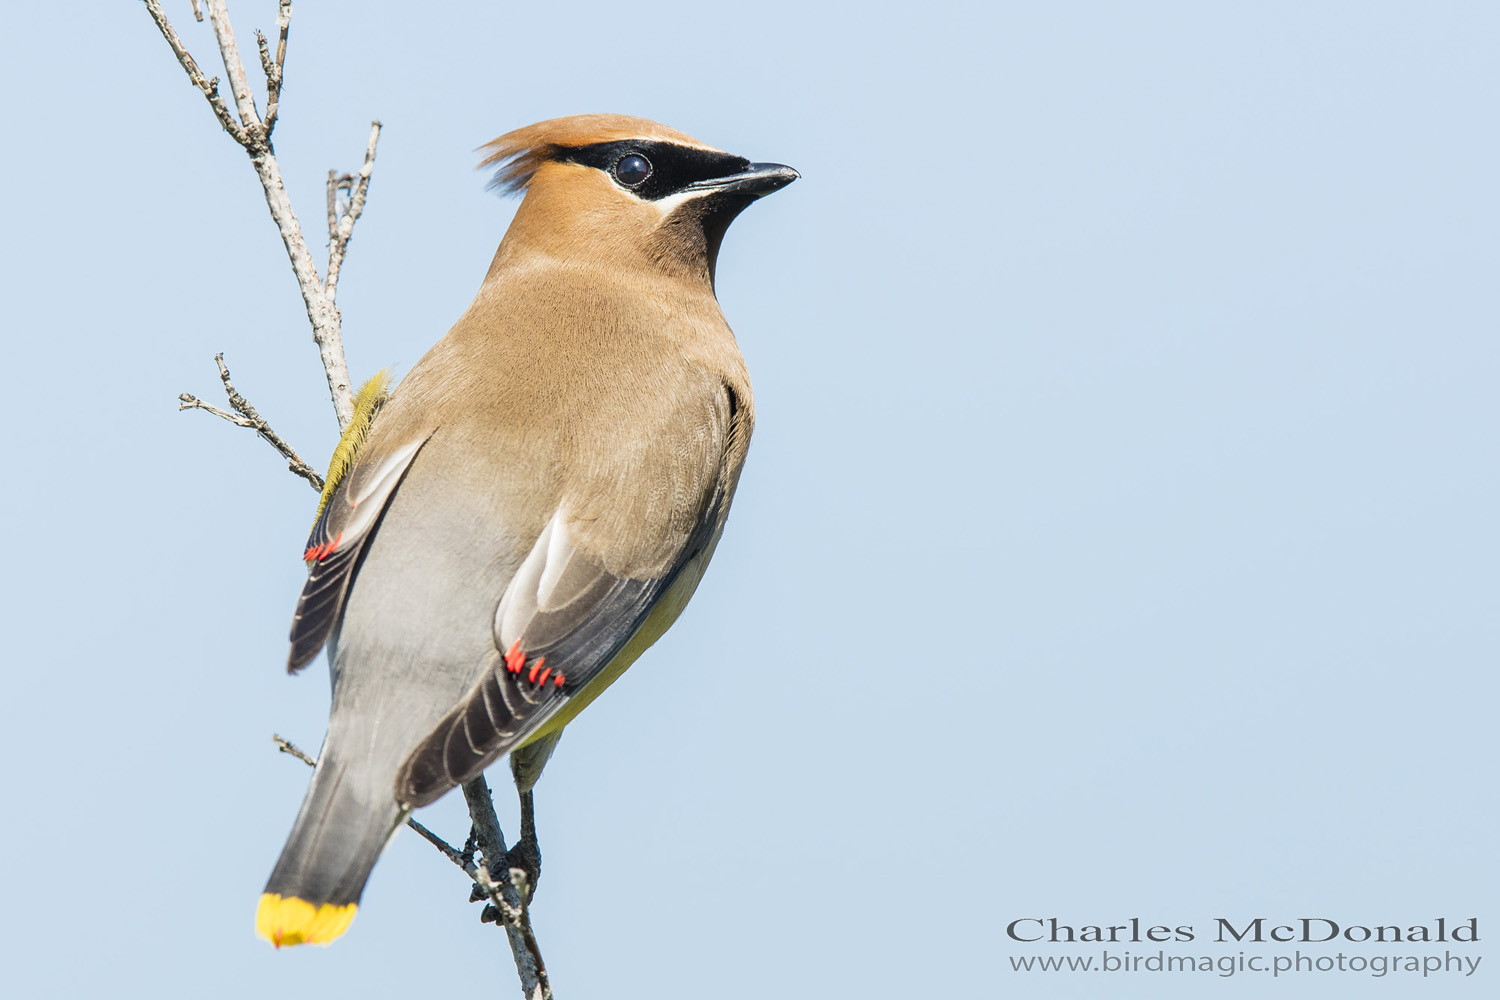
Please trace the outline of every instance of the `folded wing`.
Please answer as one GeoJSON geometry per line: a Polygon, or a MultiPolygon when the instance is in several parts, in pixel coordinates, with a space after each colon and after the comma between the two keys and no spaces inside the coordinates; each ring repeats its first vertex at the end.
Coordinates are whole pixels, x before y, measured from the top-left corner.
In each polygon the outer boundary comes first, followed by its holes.
{"type": "Polygon", "coordinates": [[[337,625],[361,553],[400,482],[426,441],[425,437],[402,446],[382,460],[353,468],[335,489],[314,526],[304,556],[310,571],[295,611],[290,634],[291,646],[287,668],[289,673],[298,671],[312,660],[328,640],[337,625]]]}
{"type": "Polygon", "coordinates": [[[558,511],[544,529],[501,600],[495,620],[496,653],[482,679],[406,760],[396,780],[397,799],[411,807],[426,805],[449,789],[468,780],[535,733],[603,675],[691,561],[710,545],[720,513],[717,496],[704,507],[696,528],[683,541],[667,572],[643,578],[619,577],[574,545],[566,511],[558,511]]]}

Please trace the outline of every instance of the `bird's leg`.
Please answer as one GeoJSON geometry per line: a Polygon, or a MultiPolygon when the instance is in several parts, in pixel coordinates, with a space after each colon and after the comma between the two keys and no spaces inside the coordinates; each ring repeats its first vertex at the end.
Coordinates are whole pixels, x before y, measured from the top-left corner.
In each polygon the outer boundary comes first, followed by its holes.
{"type": "Polygon", "coordinates": [[[561,730],[533,741],[512,752],[510,756],[511,771],[519,795],[521,832],[518,840],[506,854],[505,860],[509,869],[519,869],[527,876],[527,887],[522,892],[522,898],[528,902],[534,894],[540,876],[541,856],[535,829],[533,790],[560,739],[561,730]]]}
{"type": "Polygon", "coordinates": [[[523,899],[528,903],[534,895],[539,881],[541,865],[541,854],[536,835],[534,812],[534,796],[533,789],[519,790],[521,832],[518,840],[504,856],[508,869],[521,869],[526,875],[527,883],[522,892],[523,899]]]}

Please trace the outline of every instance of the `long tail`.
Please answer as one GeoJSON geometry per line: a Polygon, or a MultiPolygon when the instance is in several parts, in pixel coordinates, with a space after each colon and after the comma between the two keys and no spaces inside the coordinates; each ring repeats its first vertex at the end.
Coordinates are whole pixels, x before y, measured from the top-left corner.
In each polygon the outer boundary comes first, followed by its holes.
{"type": "Polygon", "coordinates": [[[354,917],[362,890],[383,848],[406,815],[394,801],[391,780],[369,782],[325,749],[290,835],[260,899],[256,922],[257,934],[277,947],[306,943],[326,945],[343,933],[354,917]]]}

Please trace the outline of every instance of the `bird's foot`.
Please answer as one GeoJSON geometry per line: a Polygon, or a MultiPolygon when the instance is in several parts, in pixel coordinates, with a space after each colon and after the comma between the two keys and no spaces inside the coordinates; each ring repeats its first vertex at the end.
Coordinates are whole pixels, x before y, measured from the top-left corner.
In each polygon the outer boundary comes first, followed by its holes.
{"type": "Polygon", "coordinates": [[[529,904],[535,892],[540,877],[540,854],[534,841],[528,842],[523,840],[510,849],[504,857],[504,865],[513,878],[517,878],[519,891],[524,903],[529,904]]]}

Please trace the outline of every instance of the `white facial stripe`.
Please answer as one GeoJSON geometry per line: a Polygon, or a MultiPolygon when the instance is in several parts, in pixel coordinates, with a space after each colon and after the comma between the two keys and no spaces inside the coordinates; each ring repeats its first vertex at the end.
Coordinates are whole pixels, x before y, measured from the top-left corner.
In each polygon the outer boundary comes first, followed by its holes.
{"type": "Polygon", "coordinates": [[[698,189],[696,190],[684,190],[649,203],[657,207],[664,218],[669,215],[678,208],[690,201],[713,193],[713,189],[698,189]]]}

